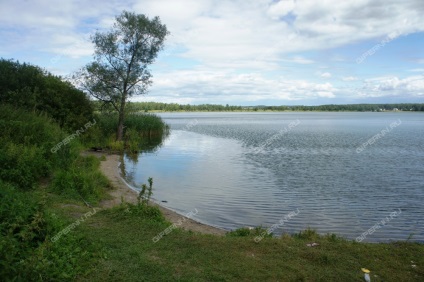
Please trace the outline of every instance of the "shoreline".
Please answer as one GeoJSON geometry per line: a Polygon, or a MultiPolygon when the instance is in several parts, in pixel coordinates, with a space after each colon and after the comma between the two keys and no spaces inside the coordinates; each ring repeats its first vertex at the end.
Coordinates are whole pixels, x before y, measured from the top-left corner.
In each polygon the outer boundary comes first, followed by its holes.
{"type": "MultiPolygon", "coordinates": [[[[121,176],[119,172],[120,156],[115,154],[110,154],[90,152],[88,153],[95,156],[105,156],[107,160],[101,161],[100,170],[109,180],[114,189],[109,192],[112,199],[102,201],[99,205],[103,208],[110,208],[121,204],[121,198],[126,202],[134,204],[137,203],[137,198],[138,194],[121,176]]],[[[226,234],[226,230],[199,222],[180,214],[151,200],[150,205],[158,207],[166,219],[180,228],[203,234],[209,234],[222,236],[226,234]]]]}

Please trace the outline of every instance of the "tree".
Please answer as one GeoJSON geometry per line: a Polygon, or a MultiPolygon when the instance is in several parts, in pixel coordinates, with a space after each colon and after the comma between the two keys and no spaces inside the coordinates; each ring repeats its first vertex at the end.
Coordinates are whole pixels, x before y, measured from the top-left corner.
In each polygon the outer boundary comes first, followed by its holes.
{"type": "Polygon", "coordinates": [[[33,65],[12,60],[0,59],[0,104],[8,104],[34,112],[41,112],[46,114],[57,122],[61,127],[71,131],[78,129],[93,118],[93,109],[89,99],[85,93],[77,89],[69,82],[63,81],[61,77],[55,76],[39,67],[33,65]]]}
{"type": "Polygon", "coordinates": [[[162,50],[165,38],[169,33],[167,30],[166,25],[162,24],[159,17],[155,17],[150,19],[144,15],[123,11],[122,14],[116,17],[116,21],[111,29],[106,32],[97,32],[91,37],[92,42],[95,46],[94,61],[85,66],[76,76],[78,84],[92,96],[106,104],[112,105],[118,113],[117,141],[121,141],[123,137],[126,103],[131,96],[144,94],[151,83],[151,74],[148,66],[153,63],[159,51],[162,50]]]}

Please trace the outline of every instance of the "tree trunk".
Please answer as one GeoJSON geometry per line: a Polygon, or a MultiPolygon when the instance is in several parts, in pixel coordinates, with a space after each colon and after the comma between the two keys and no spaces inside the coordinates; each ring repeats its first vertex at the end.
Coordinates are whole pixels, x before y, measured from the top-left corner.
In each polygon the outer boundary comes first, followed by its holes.
{"type": "Polygon", "coordinates": [[[124,124],[125,114],[125,113],[126,93],[125,93],[122,95],[118,121],[117,136],[116,140],[118,141],[122,141],[123,139],[124,124]]]}

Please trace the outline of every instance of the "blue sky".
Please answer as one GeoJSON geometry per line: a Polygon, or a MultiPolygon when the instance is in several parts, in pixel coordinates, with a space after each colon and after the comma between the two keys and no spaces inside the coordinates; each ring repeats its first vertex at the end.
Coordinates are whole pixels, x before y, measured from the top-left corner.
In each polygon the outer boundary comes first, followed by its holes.
{"type": "Polygon", "coordinates": [[[91,1],[65,0],[60,2],[49,0],[28,1],[23,0],[7,1],[0,0],[0,57],[38,65],[57,75],[67,76],[92,60],[93,47],[88,38],[96,30],[107,30],[114,23],[114,17],[124,9],[152,17],[159,16],[171,33],[166,42],[166,46],[152,66],[153,84],[146,95],[132,98],[136,101],[150,101],[198,104],[207,103],[241,105],[309,105],[355,103],[424,102],[424,1],[420,0],[319,0],[282,0],[278,1],[254,0],[219,1],[215,0],[175,0],[91,1]]]}

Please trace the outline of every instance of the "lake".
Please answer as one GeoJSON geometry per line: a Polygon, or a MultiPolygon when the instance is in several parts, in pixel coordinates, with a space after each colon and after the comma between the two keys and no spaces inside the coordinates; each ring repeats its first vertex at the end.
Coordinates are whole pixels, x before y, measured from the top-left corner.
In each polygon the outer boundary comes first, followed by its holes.
{"type": "Polygon", "coordinates": [[[125,179],[134,187],[140,187],[151,176],[154,181],[153,200],[184,215],[197,208],[196,220],[228,230],[249,226],[261,226],[272,229],[274,234],[296,233],[309,227],[315,229],[321,234],[332,233],[357,241],[382,242],[393,240],[407,240],[424,242],[424,114],[410,112],[351,113],[291,112],[275,113],[163,113],[159,115],[170,125],[171,134],[156,151],[140,153],[137,160],[128,157],[124,158],[125,179]]]}

